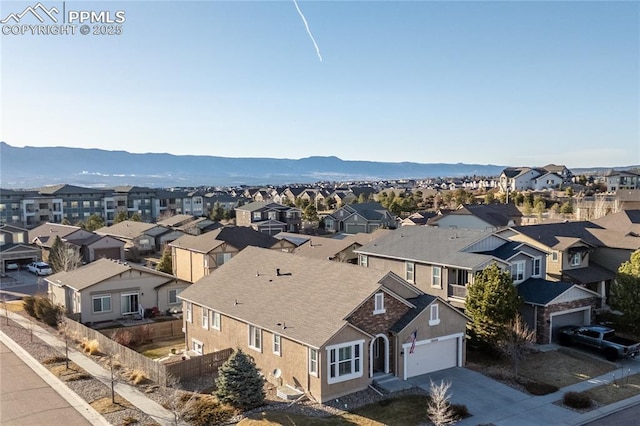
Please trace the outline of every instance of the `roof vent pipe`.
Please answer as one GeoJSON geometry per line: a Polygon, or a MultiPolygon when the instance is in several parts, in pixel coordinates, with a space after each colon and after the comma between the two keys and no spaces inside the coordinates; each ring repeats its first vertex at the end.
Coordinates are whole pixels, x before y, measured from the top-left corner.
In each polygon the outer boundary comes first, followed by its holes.
{"type": "Polygon", "coordinates": [[[276,268],[276,276],[280,276],[281,275],[280,270],[279,268],[276,268]]]}

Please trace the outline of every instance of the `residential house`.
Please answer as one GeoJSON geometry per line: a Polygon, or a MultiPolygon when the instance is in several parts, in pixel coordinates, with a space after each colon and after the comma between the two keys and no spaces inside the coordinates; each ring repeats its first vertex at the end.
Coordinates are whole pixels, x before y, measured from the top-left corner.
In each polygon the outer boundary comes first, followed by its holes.
{"type": "Polygon", "coordinates": [[[391,374],[402,379],[465,364],[465,330],[467,318],[444,300],[425,294],[392,273],[252,247],[248,247],[230,262],[182,292],[186,344],[193,352],[205,354],[228,348],[241,348],[253,357],[257,366],[271,382],[298,390],[321,403],[367,388],[379,374],[391,374]]]}
{"type": "Polygon", "coordinates": [[[134,248],[141,254],[146,254],[158,252],[168,243],[185,234],[183,232],[174,230],[155,224],[126,220],[113,225],[101,228],[95,231],[98,235],[108,235],[121,240],[125,242],[125,255],[128,251],[131,256],[131,252],[134,248]]]}
{"type": "Polygon", "coordinates": [[[640,189],[640,173],[633,171],[619,171],[611,170],[605,177],[605,181],[608,192],[615,192],[619,190],[633,190],[640,189]]]}
{"type": "Polygon", "coordinates": [[[611,271],[616,272],[622,263],[628,261],[632,253],[640,248],[640,210],[623,210],[591,221],[600,228],[588,228],[588,231],[596,237],[602,244],[596,247],[593,253],[594,260],[601,266],[611,271]]]}
{"type": "Polygon", "coordinates": [[[538,248],[547,253],[546,260],[546,278],[555,281],[565,281],[584,286],[600,295],[605,303],[609,295],[610,285],[615,275],[613,271],[605,268],[591,259],[596,249],[605,245],[591,232],[603,228],[591,222],[577,222],[554,223],[512,227],[500,232],[500,235],[513,241],[521,241],[538,248]]]}
{"type": "Polygon", "coordinates": [[[442,228],[463,229],[472,229],[484,231],[493,231],[507,227],[520,225],[522,221],[522,214],[516,206],[510,203],[505,204],[497,203],[492,204],[462,204],[458,208],[441,215],[434,217],[428,224],[442,228]]]}
{"type": "Polygon", "coordinates": [[[400,220],[400,226],[422,226],[427,225],[428,220],[437,217],[438,213],[433,211],[419,211],[409,215],[409,216],[404,219],[400,220]]]}
{"type": "Polygon", "coordinates": [[[149,268],[103,259],[99,260],[68,272],[60,272],[44,278],[48,284],[49,296],[53,303],[62,305],[71,316],[86,324],[108,321],[139,316],[146,309],[156,307],[163,312],[173,308],[181,309],[178,294],[188,287],[189,283],[167,274],[149,268]]]}
{"type": "Polygon", "coordinates": [[[29,239],[31,243],[39,247],[42,251],[42,256],[43,260],[48,261],[50,251],[57,237],[71,248],[75,249],[79,253],[83,263],[89,263],[101,258],[105,258],[117,260],[124,260],[125,242],[117,238],[107,235],[101,235],[88,231],[76,226],[64,225],[52,223],[45,223],[29,231],[29,239]]]}
{"type": "Polygon", "coordinates": [[[394,215],[393,215],[379,203],[375,202],[370,202],[366,203],[359,203],[344,205],[324,218],[325,231],[336,232],[351,234],[362,233],[370,233],[380,228],[395,228],[397,223],[394,215]]]}
{"type": "Polygon", "coordinates": [[[228,226],[197,236],[185,235],[171,243],[173,274],[179,278],[191,282],[195,282],[217,269],[248,246],[252,246],[290,252],[294,249],[295,245],[286,239],[279,239],[247,227],[228,226]]]}
{"type": "Polygon", "coordinates": [[[236,225],[239,226],[251,227],[256,230],[270,235],[274,235],[280,232],[297,232],[301,229],[302,215],[300,209],[275,203],[257,202],[253,202],[242,206],[236,207],[236,225]]]}
{"type": "Polygon", "coordinates": [[[564,184],[569,184],[571,181],[572,173],[564,166],[550,164],[543,167],[509,167],[504,169],[501,173],[499,179],[499,187],[502,192],[512,191],[539,190],[550,188],[554,189],[559,188],[564,184]]]}
{"type": "Polygon", "coordinates": [[[5,273],[7,264],[13,264],[24,265],[41,259],[41,251],[38,249],[28,244],[28,230],[9,225],[0,225],[0,273],[5,273]]]}
{"type": "Polygon", "coordinates": [[[522,313],[531,328],[535,330],[541,342],[550,339],[561,325],[566,325],[572,321],[576,324],[589,324],[600,302],[600,296],[592,291],[569,291],[570,285],[559,293],[555,283],[545,279],[545,251],[520,241],[511,241],[492,232],[485,231],[445,229],[430,227],[409,227],[398,229],[357,250],[360,266],[394,272],[426,293],[437,296],[464,310],[468,287],[474,284],[477,273],[494,263],[502,269],[510,272],[514,284],[523,298],[522,313]],[[539,293],[556,295],[542,303],[542,299],[538,297],[539,293]],[[576,312],[581,312],[582,317],[578,318],[576,312]],[[553,287],[555,293],[546,290],[553,287]],[[535,319],[544,318],[544,322],[535,319]]]}

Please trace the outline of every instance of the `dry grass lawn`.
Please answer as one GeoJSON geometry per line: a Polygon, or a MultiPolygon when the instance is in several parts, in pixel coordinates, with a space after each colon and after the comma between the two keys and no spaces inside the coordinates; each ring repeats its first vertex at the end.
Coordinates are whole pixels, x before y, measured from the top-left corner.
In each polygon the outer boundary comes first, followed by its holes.
{"type": "MultiPolygon", "coordinates": [[[[23,300],[18,300],[20,301],[12,301],[5,303],[6,307],[9,312],[20,312],[24,310],[23,300]]],[[[4,307],[1,308],[4,309],[4,307]]]]}
{"type": "Polygon", "coordinates": [[[57,377],[61,380],[66,382],[87,379],[92,377],[83,369],[76,364],[70,361],[68,370],[66,367],[66,365],[63,360],[62,363],[49,367],[49,370],[57,377]]]}
{"type": "Polygon", "coordinates": [[[112,401],[112,397],[107,397],[101,398],[90,403],[93,408],[101,414],[106,414],[119,411],[128,408],[132,408],[133,406],[130,402],[123,398],[116,394],[115,399],[115,405],[112,401]]]}
{"type": "Polygon", "coordinates": [[[137,348],[137,352],[138,352],[147,357],[153,359],[157,359],[168,355],[171,353],[171,349],[176,349],[178,352],[185,348],[185,341],[183,336],[179,338],[170,339],[162,340],[158,340],[141,346],[137,348]]]}
{"type": "Polygon", "coordinates": [[[585,392],[590,398],[596,401],[600,404],[605,405],[611,404],[640,394],[640,375],[636,374],[637,375],[627,376],[623,380],[618,379],[617,381],[591,389],[585,392]]]}
{"type": "MultiPolygon", "coordinates": [[[[520,363],[519,370],[519,378],[534,382],[550,384],[562,388],[609,372],[615,369],[614,365],[598,358],[572,350],[562,349],[558,351],[533,353],[520,363]]],[[[468,351],[468,367],[487,375],[506,382],[513,379],[513,368],[509,360],[492,358],[468,351]]]]}

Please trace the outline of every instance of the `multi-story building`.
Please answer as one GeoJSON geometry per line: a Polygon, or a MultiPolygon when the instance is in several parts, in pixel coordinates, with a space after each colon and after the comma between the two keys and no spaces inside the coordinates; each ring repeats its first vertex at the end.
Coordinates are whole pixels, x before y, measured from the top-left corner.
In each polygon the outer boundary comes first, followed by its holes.
{"type": "Polygon", "coordinates": [[[606,187],[607,185],[607,191],[612,192],[620,190],[629,190],[640,189],[640,173],[633,172],[629,171],[610,171],[605,177],[606,187]]]}

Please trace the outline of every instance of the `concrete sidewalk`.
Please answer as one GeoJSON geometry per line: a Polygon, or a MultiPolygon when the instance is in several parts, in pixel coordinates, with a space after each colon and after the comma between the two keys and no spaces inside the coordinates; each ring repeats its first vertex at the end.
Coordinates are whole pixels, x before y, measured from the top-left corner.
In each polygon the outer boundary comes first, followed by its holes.
{"type": "MultiPolygon", "coordinates": [[[[163,426],[168,426],[175,425],[175,418],[172,412],[166,409],[156,402],[147,397],[133,386],[123,383],[117,382],[114,387],[116,393],[123,397],[140,410],[150,416],[159,424],[163,426]]],[[[83,354],[70,347],[69,350],[69,359],[85,370],[91,375],[108,386],[111,386],[111,376],[110,372],[83,354]]],[[[42,328],[34,324],[34,335],[53,347],[64,355],[65,351],[65,346],[63,342],[42,328]]],[[[25,328],[29,327],[30,321],[22,316],[14,313],[9,312],[10,318],[25,328]]]]}
{"type": "MultiPolygon", "coordinates": [[[[620,380],[622,372],[620,368],[604,375],[565,387],[554,393],[542,396],[533,396],[519,391],[479,373],[463,368],[458,367],[409,379],[411,383],[428,391],[431,379],[435,384],[442,380],[451,382],[451,402],[466,405],[473,416],[458,423],[460,425],[473,425],[484,424],[525,426],[530,425],[579,425],[592,421],[630,406],[640,403],[640,395],[583,413],[562,407],[553,403],[561,400],[566,392],[572,391],[579,392],[610,383],[616,378],[620,380]]],[[[624,360],[624,376],[640,373],[640,362],[636,360],[624,360]]]]}

